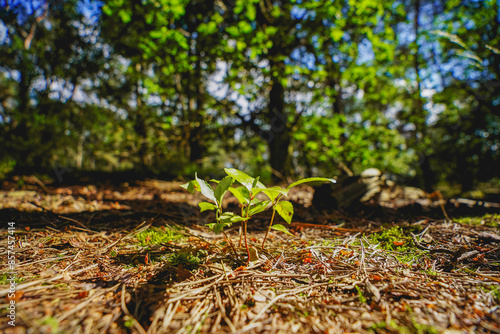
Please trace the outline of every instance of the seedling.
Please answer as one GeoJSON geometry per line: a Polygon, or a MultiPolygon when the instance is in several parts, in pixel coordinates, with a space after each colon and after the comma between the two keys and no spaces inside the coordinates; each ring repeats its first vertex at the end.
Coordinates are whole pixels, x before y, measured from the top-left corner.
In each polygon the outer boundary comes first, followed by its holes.
{"type": "Polygon", "coordinates": [[[262,244],[263,249],[270,229],[274,229],[292,235],[283,224],[273,224],[276,211],[289,225],[293,216],[293,206],[291,202],[281,199],[287,195],[290,189],[301,184],[311,182],[337,182],[333,179],[316,177],[303,179],[293,183],[286,188],[282,188],[278,186],[271,187],[267,187],[259,181],[259,177],[254,178],[239,170],[232,168],[226,168],[225,171],[228,176],[221,180],[210,180],[217,184],[214,190],[206,181],[198,178],[195,172],[195,179],[180,186],[193,193],[198,190],[211,202],[203,202],[199,203],[200,211],[213,210],[216,212],[216,221],[206,225],[216,234],[221,233],[225,227],[229,227],[234,223],[242,222],[243,228],[243,233],[248,257],[250,260],[250,253],[247,241],[247,226],[248,222],[254,215],[264,211],[270,206],[272,209],[272,217],[262,244]],[[222,206],[222,200],[228,191],[232,193],[237,199],[240,204],[242,214],[238,215],[232,212],[224,212],[222,206]],[[264,193],[267,196],[268,200],[260,200],[255,197],[260,193],[264,193]],[[232,187],[235,180],[241,186],[232,187]]]}

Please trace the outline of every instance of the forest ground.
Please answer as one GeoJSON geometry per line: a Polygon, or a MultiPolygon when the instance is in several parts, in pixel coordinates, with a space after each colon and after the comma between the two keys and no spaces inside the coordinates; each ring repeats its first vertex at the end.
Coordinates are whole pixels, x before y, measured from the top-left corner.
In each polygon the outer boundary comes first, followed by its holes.
{"type": "MultiPolygon", "coordinates": [[[[239,229],[237,225],[226,231],[235,249],[220,235],[213,234],[204,225],[214,219],[212,214],[200,213],[196,204],[202,199],[179,188],[180,183],[151,180],[118,185],[94,185],[52,186],[41,184],[38,179],[27,178],[20,182],[4,181],[0,196],[1,237],[0,242],[0,331],[7,333],[372,333],[500,333],[500,211],[475,204],[447,205],[446,210],[451,219],[447,221],[439,206],[396,201],[363,205],[350,212],[331,210],[320,211],[310,206],[313,189],[305,185],[289,194],[296,208],[289,236],[277,231],[271,232],[264,249],[260,246],[270,219],[270,213],[259,214],[249,225],[249,243],[258,255],[247,265],[244,247],[239,247],[239,229]],[[14,257],[15,269],[8,270],[9,240],[15,240],[14,257]],[[15,328],[9,324],[9,306],[15,301],[15,328]],[[12,274],[15,274],[15,294],[9,291],[12,274]]],[[[226,206],[237,209],[233,201],[227,200],[226,206]]]]}

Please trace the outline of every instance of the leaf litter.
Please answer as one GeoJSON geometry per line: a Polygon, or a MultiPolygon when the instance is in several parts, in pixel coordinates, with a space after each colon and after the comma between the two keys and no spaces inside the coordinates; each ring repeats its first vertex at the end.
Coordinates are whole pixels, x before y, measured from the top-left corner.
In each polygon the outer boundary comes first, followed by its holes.
{"type": "MultiPolygon", "coordinates": [[[[9,286],[6,269],[0,279],[0,330],[7,333],[349,333],[439,333],[498,333],[500,321],[500,216],[493,214],[481,218],[486,224],[466,224],[458,220],[445,220],[438,209],[434,214],[417,210],[401,216],[398,211],[360,210],[354,215],[333,211],[317,211],[309,206],[311,187],[299,187],[290,197],[299,205],[290,229],[292,237],[278,231],[271,232],[265,249],[260,248],[270,217],[264,213],[256,217],[256,224],[248,227],[253,260],[246,266],[246,251],[238,245],[238,226],[227,229],[228,239],[209,232],[205,226],[213,217],[200,212],[196,206],[202,198],[182,192],[177,183],[150,180],[127,187],[82,186],[47,188],[44,194],[32,188],[0,191],[1,221],[14,221],[16,225],[16,324],[15,329],[8,325],[9,286]]],[[[7,268],[7,229],[3,227],[0,247],[2,268],[7,268]]],[[[231,208],[235,201],[224,204],[231,208]]]]}

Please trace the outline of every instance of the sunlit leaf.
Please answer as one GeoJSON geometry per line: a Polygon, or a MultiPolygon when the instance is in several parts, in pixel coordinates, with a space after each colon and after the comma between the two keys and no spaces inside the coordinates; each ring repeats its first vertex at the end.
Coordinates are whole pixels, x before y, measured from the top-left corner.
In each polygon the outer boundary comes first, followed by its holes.
{"type": "Polygon", "coordinates": [[[190,182],[180,185],[181,187],[185,189],[191,193],[193,193],[196,191],[200,191],[200,188],[197,180],[191,180],[190,182]]]}
{"type": "MultiPolygon", "coordinates": [[[[225,172],[230,176],[241,184],[250,191],[254,182],[255,179],[247,174],[239,170],[232,168],[225,168],[225,172]]],[[[253,188],[267,188],[261,182],[257,181],[256,185],[257,186],[253,188]]]]}
{"type": "Polygon", "coordinates": [[[245,205],[243,204],[248,204],[250,199],[250,195],[248,189],[242,186],[241,187],[233,188],[234,187],[229,188],[229,190],[238,200],[240,204],[245,205]]]}
{"type": "Polygon", "coordinates": [[[219,223],[210,223],[205,225],[215,233],[218,234],[222,232],[224,228],[229,226],[232,224],[223,223],[217,222],[219,223]]]}
{"type": "Polygon", "coordinates": [[[288,201],[281,201],[275,206],[276,210],[281,217],[290,225],[293,215],[294,212],[292,203],[288,201]]]}
{"type": "Polygon", "coordinates": [[[111,16],[113,13],[113,9],[107,5],[104,5],[102,8],[103,13],[104,13],[109,16],[111,16]]]}
{"type": "Polygon", "coordinates": [[[280,231],[292,236],[293,236],[293,234],[289,232],[287,228],[284,226],[280,224],[276,224],[271,226],[272,229],[280,231]]]}
{"type": "Polygon", "coordinates": [[[278,186],[273,186],[275,187],[265,188],[252,188],[252,193],[255,195],[261,192],[264,192],[273,202],[279,194],[282,194],[286,196],[288,192],[288,189],[284,189],[278,186]]]}
{"type": "Polygon", "coordinates": [[[313,178],[308,178],[297,181],[291,184],[287,187],[287,189],[291,189],[291,188],[301,184],[312,182],[329,182],[336,183],[336,179],[317,177],[311,177],[313,178]]]}
{"type": "Polygon", "coordinates": [[[118,17],[119,15],[123,23],[128,23],[130,22],[132,18],[131,13],[125,10],[120,10],[118,13],[118,17]]]}
{"type": "Polygon", "coordinates": [[[271,202],[272,201],[261,201],[263,202],[259,202],[254,206],[252,206],[249,210],[249,211],[248,215],[251,216],[264,211],[271,202]]]}
{"type": "Polygon", "coordinates": [[[230,176],[226,177],[216,186],[214,195],[216,199],[218,202],[219,203],[221,202],[224,196],[233,182],[233,180],[230,176]]]}
{"type": "Polygon", "coordinates": [[[257,187],[257,185],[259,182],[260,176],[258,176],[253,180],[252,185],[252,189],[257,187]]]}
{"type": "Polygon", "coordinates": [[[218,203],[214,195],[214,191],[213,190],[207,182],[197,177],[197,173],[195,173],[195,178],[199,185],[201,193],[206,197],[211,200],[217,204],[218,203]]]}
{"type": "Polygon", "coordinates": [[[214,204],[207,202],[201,202],[198,204],[200,208],[200,212],[203,212],[209,210],[216,210],[217,208],[218,207],[214,204]]]}
{"type": "Polygon", "coordinates": [[[243,221],[247,219],[236,214],[232,212],[225,212],[219,217],[219,221],[223,223],[234,223],[243,221]]]}

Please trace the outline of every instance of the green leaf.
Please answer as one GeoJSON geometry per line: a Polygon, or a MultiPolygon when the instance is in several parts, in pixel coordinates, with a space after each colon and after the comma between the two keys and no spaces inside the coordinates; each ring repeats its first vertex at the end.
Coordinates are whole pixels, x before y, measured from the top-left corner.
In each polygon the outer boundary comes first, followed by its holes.
{"type": "Polygon", "coordinates": [[[259,183],[260,176],[258,176],[253,180],[252,185],[252,189],[257,187],[258,181],[259,183]]]}
{"type": "Polygon", "coordinates": [[[256,203],[256,205],[250,208],[249,211],[248,215],[251,216],[264,211],[271,202],[272,201],[263,201],[256,203]]]}
{"type": "Polygon", "coordinates": [[[311,177],[313,178],[308,178],[297,181],[291,184],[287,187],[287,189],[291,189],[293,187],[304,183],[313,182],[329,182],[336,183],[336,179],[317,177],[311,177]]]}
{"type": "Polygon", "coordinates": [[[164,36],[163,32],[159,30],[154,30],[150,32],[150,37],[154,39],[158,39],[164,36]]]}
{"type": "Polygon", "coordinates": [[[344,33],[341,29],[337,28],[332,28],[330,34],[331,37],[334,42],[338,42],[343,37],[344,33]]]}
{"type": "Polygon", "coordinates": [[[247,18],[251,21],[255,20],[256,16],[256,9],[254,5],[252,4],[247,4],[246,10],[247,8],[246,14],[247,18]]]}
{"type": "Polygon", "coordinates": [[[246,34],[252,32],[252,27],[248,22],[244,21],[239,21],[238,23],[238,27],[239,31],[240,31],[244,34],[246,34]]]}
{"type": "Polygon", "coordinates": [[[211,200],[217,205],[218,203],[214,195],[214,193],[213,189],[209,186],[207,182],[197,177],[197,173],[195,173],[195,178],[199,185],[201,193],[206,197],[211,200]]]}
{"type": "Polygon", "coordinates": [[[218,207],[214,204],[207,202],[201,202],[199,203],[200,211],[201,212],[208,210],[216,210],[217,208],[218,207]]]}
{"type": "Polygon", "coordinates": [[[193,193],[196,191],[200,191],[200,188],[198,182],[195,180],[193,180],[189,182],[181,185],[180,186],[185,189],[191,193],[193,193]]]}
{"type": "Polygon", "coordinates": [[[224,227],[227,227],[231,225],[232,224],[222,223],[210,223],[205,225],[210,228],[213,232],[217,234],[221,233],[224,227]]]}
{"type": "Polygon", "coordinates": [[[289,232],[287,228],[284,226],[280,224],[274,224],[276,225],[272,225],[271,228],[285,233],[289,235],[293,236],[293,234],[289,232]]]}
{"type": "Polygon", "coordinates": [[[252,187],[253,184],[255,179],[247,174],[239,170],[232,168],[225,168],[225,172],[230,176],[241,184],[250,191],[251,191],[252,188],[266,188],[261,182],[257,181],[256,186],[257,187],[252,187]]]}
{"type": "Polygon", "coordinates": [[[112,8],[107,5],[105,5],[102,7],[102,11],[107,15],[110,16],[114,13],[113,12],[112,8]]]}
{"type": "Polygon", "coordinates": [[[252,193],[255,195],[261,192],[264,192],[273,202],[279,194],[282,194],[286,196],[288,192],[288,189],[284,189],[278,186],[273,186],[275,187],[265,188],[252,188],[252,193]]]}
{"type": "Polygon", "coordinates": [[[224,196],[232,184],[233,183],[233,179],[231,177],[227,176],[221,181],[220,182],[215,189],[215,191],[214,195],[219,204],[222,200],[224,196]]]}
{"type": "Polygon", "coordinates": [[[248,189],[242,186],[235,188],[232,187],[228,189],[238,200],[241,205],[243,205],[249,203],[250,197],[250,195],[248,189]]]}
{"type": "Polygon", "coordinates": [[[294,211],[293,210],[293,206],[291,202],[287,201],[281,201],[275,206],[276,210],[281,217],[289,224],[290,224],[293,216],[294,211]]]}
{"type": "Polygon", "coordinates": [[[118,13],[123,23],[129,23],[131,21],[132,17],[130,13],[124,10],[120,10],[118,13]]]}
{"type": "Polygon", "coordinates": [[[223,223],[230,224],[243,221],[249,219],[240,216],[232,212],[225,212],[220,216],[218,220],[223,223]]]}
{"type": "Polygon", "coordinates": [[[229,26],[231,27],[227,27],[226,30],[229,34],[233,36],[237,36],[239,35],[239,31],[237,27],[233,26],[229,26]]]}

